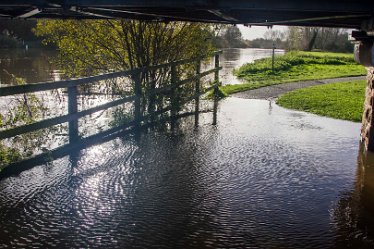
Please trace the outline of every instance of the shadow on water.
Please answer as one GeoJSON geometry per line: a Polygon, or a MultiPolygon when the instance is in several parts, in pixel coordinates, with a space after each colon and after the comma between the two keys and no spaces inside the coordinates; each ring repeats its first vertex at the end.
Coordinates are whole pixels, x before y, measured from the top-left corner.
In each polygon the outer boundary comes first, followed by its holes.
{"type": "Polygon", "coordinates": [[[218,99],[213,100],[213,111],[204,111],[206,110],[191,112],[187,112],[168,117],[168,116],[140,125],[136,122],[132,121],[128,122],[122,126],[116,126],[110,129],[82,139],[79,138],[78,133],[69,133],[69,140],[74,142],[69,143],[58,148],[18,162],[9,165],[0,171],[0,180],[7,177],[17,175],[24,171],[32,168],[43,163],[46,163],[63,157],[69,155],[72,165],[76,165],[80,157],[80,150],[86,149],[92,146],[101,144],[112,140],[119,137],[128,136],[134,137],[135,141],[139,141],[141,134],[152,128],[156,128],[159,130],[166,130],[170,123],[170,129],[174,131],[178,128],[180,124],[178,120],[190,116],[194,116],[195,121],[194,124],[196,128],[199,124],[199,115],[208,112],[213,112],[213,118],[212,125],[217,125],[217,117],[218,99]]]}
{"type": "MultiPolygon", "coordinates": [[[[215,198],[211,196],[201,196],[196,200],[197,173],[194,163],[196,148],[187,150],[181,155],[185,141],[186,130],[193,130],[194,124],[199,125],[198,120],[182,121],[178,119],[197,117],[196,113],[185,113],[164,121],[142,126],[139,130],[132,129],[110,136],[101,137],[88,142],[79,142],[73,147],[57,152],[60,157],[69,156],[69,166],[63,168],[49,167],[48,163],[42,166],[42,175],[31,173],[27,186],[17,186],[31,192],[40,188],[38,176],[50,183],[57,180],[58,184],[42,190],[43,194],[37,207],[31,207],[29,202],[17,201],[3,207],[4,200],[11,200],[13,193],[5,186],[0,186],[0,221],[0,228],[4,232],[0,238],[0,247],[6,245],[42,247],[76,248],[88,246],[94,248],[110,245],[115,248],[149,248],[166,244],[169,248],[183,247],[186,234],[192,234],[196,231],[204,232],[208,236],[214,236],[212,229],[207,229],[209,214],[203,219],[191,221],[192,217],[186,214],[197,212],[196,208],[199,204],[190,200],[200,202],[204,198],[215,198]],[[108,140],[113,149],[105,148],[106,153],[124,151],[123,155],[113,154],[113,158],[120,156],[121,160],[111,161],[111,165],[100,163],[102,150],[95,148],[90,152],[91,145],[108,146],[108,140]],[[163,139],[157,139],[158,146],[151,142],[148,133],[163,134],[163,139]],[[42,231],[38,231],[28,225],[36,222],[43,226],[42,231]],[[102,177],[110,172],[114,177],[107,182],[102,177]],[[159,237],[159,233],[174,237],[173,242],[164,237],[159,237]],[[99,203],[104,199],[111,202],[102,207],[99,203]],[[184,178],[174,178],[176,168],[183,173],[176,175],[184,178]],[[97,232],[101,235],[91,236],[85,232],[97,232]],[[148,155],[159,160],[155,162],[148,160],[148,155]],[[178,148],[169,152],[163,148],[178,148]],[[87,223],[79,224],[81,219],[85,219],[87,223]],[[183,163],[177,161],[176,158],[183,158],[183,163]],[[48,179],[52,174],[58,178],[48,179]],[[21,218],[16,218],[19,213],[23,214],[21,218]],[[159,167],[152,167],[156,162],[159,167]],[[54,216],[53,221],[49,215],[54,216]],[[161,190],[156,186],[162,186],[161,190]]],[[[206,238],[201,238],[193,241],[196,248],[203,248],[206,238]]],[[[30,173],[26,172],[19,177],[10,177],[5,180],[12,182],[30,173]]],[[[40,165],[40,161],[29,161],[25,165],[40,165]]],[[[214,104],[216,112],[218,103],[214,104]]]]}
{"type": "Polygon", "coordinates": [[[361,145],[358,155],[356,177],[355,183],[351,191],[342,193],[340,198],[333,212],[333,222],[337,229],[336,242],[334,248],[374,248],[374,153],[370,152],[365,153],[361,145]]]}

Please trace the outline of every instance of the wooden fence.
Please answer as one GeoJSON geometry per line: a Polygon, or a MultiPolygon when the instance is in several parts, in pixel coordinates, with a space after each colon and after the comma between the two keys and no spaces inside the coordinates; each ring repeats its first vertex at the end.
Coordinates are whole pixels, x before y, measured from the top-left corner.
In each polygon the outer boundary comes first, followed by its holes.
{"type": "MultiPolygon", "coordinates": [[[[153,70],[169,68],[171,76],[170,84],[166,87],[153,89],[146,94],[151,95],[158,95],[176,91],[182,86],[186,84],[195,82],[193,95],[184,101],[183,105],[195,99],[195,113],[199,114],[199,108],[200,96],[212,90],[217,90],[219,83],[219,72],[222,68],[219,64],[219,55],[223,51],[217,51],[211,56],[214,56],[214,68],[201,73],[201,61],[205,58],[191,59],[186,59],[154,66],[141,68],[119,72],[109,73],[85,78],[65,80],[61,81],[12,86],[0,88],[0,97],[18,94],[32,93],[57,89],[67,88],[68,98],[68,113],[64,115],[0,131],[0,139],[5,139],[68,122],[68,128],[69,142],[68,144],[48,152],[48,157],[58,158],[66,154],[68,150],[94,141],[98,138],[111,137],[115,134],[130,127],[139,127],[143,125],[147,125],[145,121],[150,120],[150,118],[170,111],[170,117],[178,116],[179,114],[173,107],[173,98],[170,105],[153,112],[146,115],[142,115],[141,99],[143,95],[141,84],[141,75],[153,70]],[[130,77],[134,80],[134,94],[130,96],[126,96],[108,103],[102,104],[86,110],[78,111],[78,86],[89,84],[103,80],[112,79],[125,76],[130,77]],[[124,124],[110,128],[97,134],[92,135],[83,139],[79,137],[78,119],[94,113],[129,102],[134,103],[134,119],[124,124]],[[176,72],[179,65],[196,63],[196,70],[193,76],[183,80],[179,80],[176,72]],[[201,89],[201,78],[214,73],[214,83],[204,90],[201,89]]],[[[42,154],[26,160],[28,165],[23,164],[18,162],[8,166],[3,169],[0,176],[4,174],[13,174],[18,173],[31,166],[31,161],[38,161],[46,156],[42,154]]]]}

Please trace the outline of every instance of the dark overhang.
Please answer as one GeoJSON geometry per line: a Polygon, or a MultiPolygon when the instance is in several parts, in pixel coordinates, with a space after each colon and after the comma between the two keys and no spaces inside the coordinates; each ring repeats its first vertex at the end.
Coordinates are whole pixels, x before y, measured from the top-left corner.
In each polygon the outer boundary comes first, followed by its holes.
{"type": "Polygon", "coordinates": [[[364,20],[368,20],[374,16],[374,5],[372,1],[362,0],[303,0],[291,0],[287,1],[271,0],[193,0],[189,1],[181,0],[114,0],[108,1],[98,0],[0,0],[0,18],[57,18],[61,19],[68,18],[82,19],[105,18],[123,18],[149,20],[174,21],[187,21],[217,23],[257,25],[267,26],[278,25],[312,26],[331,27],[360,28],[364,20]]]}

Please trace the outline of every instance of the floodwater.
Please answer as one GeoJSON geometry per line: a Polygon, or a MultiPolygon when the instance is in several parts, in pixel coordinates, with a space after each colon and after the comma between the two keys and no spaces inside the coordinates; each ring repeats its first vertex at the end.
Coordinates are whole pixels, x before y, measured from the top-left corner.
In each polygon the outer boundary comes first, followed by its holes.
{"type": "MultiPolygon", "coordinates": [[[[60,79],[60,72],[56,66],[51,63],[49,59],[55,56],[56,52],[39,49],[32,49],[28,51],[20,50],[0,50],[0,86],[13,83],[10,74],[24,78],[27,83],[31,83],[49,81],[55,81],[60,79]]],[[[232,74],[233,70],[241,66],[246,63],[250,63],[257,59],[268,57],[272,56],[272,49],[263,49],[247,48],[243,49],[239,48],[232,48],[230,49],[224,49],[222,54],[220,56],[220,64],[223,68],[220,72],[220,80],[223,85],[230,84],[239,84],[243,82],[232,74]]],[[[284,50],[275,49],[275,54],[283,54],[284,50]]],[[[209,66],[214,66],[214,60],[210,60],[209,66]]]]}
{"type": "MultiPolygon", "coordinates": [[[[359,138],[360,124],[321,117],[311,114],[284,109],[269,101],[228,98],[219,102],[216,124],[212,125],[213,113],[200,114],[197,128],[193,116],[180,119],[175,129],[163,126],[143,131],[140,136],[127,135],[78,151],[74,151],[68,156],[35,167],[20,174],[0,180],[0,248],[374,248],[374,155],[363,156],[360,150],[359,138]]],[[[241,64],[237,59],[232,59],[233,63],[241,64]]],[[[47,73],[44,77],[54,77],[47,73]]]]}
{"type": "Polygon", "coordinates": [[[268,101],[228,98],[219,103],[217,125],[212,125],[212,113],[200,114],[200,125],[195,129],[193,117],[182,118],[174,131],[153,129],[143,133],[140,138],[123,137],[85,149],[76,154],[59,159],[45,165],[38,166],[17,176],[4,179],[0,182],[0,243],[3,247],[76,248],[373,248],[373,224],[372,186],[373,168],[364,168],[364,158],[359,157],[359,124],[284,109],[268,101]]]}

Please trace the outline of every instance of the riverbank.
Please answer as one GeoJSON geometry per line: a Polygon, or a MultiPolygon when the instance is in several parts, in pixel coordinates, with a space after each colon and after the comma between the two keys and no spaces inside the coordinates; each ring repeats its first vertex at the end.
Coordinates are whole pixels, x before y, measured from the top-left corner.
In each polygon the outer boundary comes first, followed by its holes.
{"type": "Polygon", "coordinates": [[[317,52],[289,52],[284,55],[275,56],[274,71],[272,71],[272,62],[271,58],[265,58],[257,60],[253,63],[248,63],[242,66],[233,72],[239,78],[245,81],[247,83],[232,85],[226,85],[221,87],[221,91],[227,94],[231,94],[264,87],[274,85],[295,82],[345,77],[356,76],[362,76],[366,74],[365,68],[355,62],[352,54],[317,52]]]}
{"type": "Polygon", "coordinates": [[[315,86],[295,90],[282,95],[277,100],[277,104],[285,108],[303,111],[333,118],[357,122],[361,122],[365,93],[366,82],[362,80],[358,81],[342,82],[315,86]]]}

